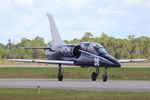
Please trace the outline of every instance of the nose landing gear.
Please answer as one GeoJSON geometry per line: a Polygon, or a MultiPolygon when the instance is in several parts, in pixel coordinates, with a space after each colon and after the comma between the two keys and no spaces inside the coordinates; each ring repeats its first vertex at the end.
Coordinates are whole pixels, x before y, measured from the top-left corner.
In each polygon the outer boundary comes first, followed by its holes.
{"type": "MultiPolygon", "coordinates": [[[[99,67],[96,67],[96,72],[93,72],[91,75],[91,77],[92,81],[96,81],[99,74],[100,74],[99,67]]],[[[105,73],[102,78],[103,82],[106,82],[108,77],[107,72],[107,67],[105,67],[105,73]]]]}
{"type": "Polygon", "coordinates": [[[96,72],[93,72],[91,76],[92,81],[96,81],[98,75],[100,74],[99,67],[96,67],[96,72]]]}

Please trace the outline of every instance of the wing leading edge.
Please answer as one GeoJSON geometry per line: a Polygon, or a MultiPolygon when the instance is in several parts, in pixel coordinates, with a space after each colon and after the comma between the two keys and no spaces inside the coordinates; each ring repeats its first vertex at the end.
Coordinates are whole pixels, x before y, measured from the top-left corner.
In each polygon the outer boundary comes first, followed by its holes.
{"type": "Polygon", "coordinates": [[[28,59],[7,59],[6,61],[20,62],[24,62],[35,63],[39,63],[52,64],[59,64],[70,65],[74,65],[74,61],[69,61],[55,60],[42,60],[28,59]]]}
{"type": "Polygon", "coordinates": [[[118,60],[118,62],[123,63],[124,63],[137,62],[143,62],[148,60],[146,59],[120,59],[122,60],[118,60]]]}

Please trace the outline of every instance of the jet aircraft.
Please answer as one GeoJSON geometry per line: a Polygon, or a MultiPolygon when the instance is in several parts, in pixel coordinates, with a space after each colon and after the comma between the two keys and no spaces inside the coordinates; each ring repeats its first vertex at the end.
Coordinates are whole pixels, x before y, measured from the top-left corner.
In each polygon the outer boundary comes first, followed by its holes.
{"type": "Polygon", "coordinates": [[[84,42],[76,44],[65,44],[62,40],[60,36],[55,23],[51,14],[47,14],[48,17],[51,30],[52,42],[50,46],[48,47],[22,47],[25,49],[43,49],[45,52],[45,56],[49,59],[47,60],[28,59],[7,59],[7,61],[11,61],[26,62],[39,63],[54,64],[58,64],[58,77],[57,75],[58,81],[62,81],[63,79],[62,65],[73,65],[83,67],[95,67],[96,69],[96,71],[91,74],[91,77],[92,81],[96,81],[97,77],[100,73],[99,67],[104,67],[105,69],[105,73],[102,78],[103,81],[106,82],[108,77],[107,70],[109,68],[116,68],[121,67],[121,64],[119,63],[129,62],[133,62],[144,61],[147,59],[134,59],[122,60],[118,60],[110,55],[108,53],[103,46],[97,43],[93,42],[84,42]]]}

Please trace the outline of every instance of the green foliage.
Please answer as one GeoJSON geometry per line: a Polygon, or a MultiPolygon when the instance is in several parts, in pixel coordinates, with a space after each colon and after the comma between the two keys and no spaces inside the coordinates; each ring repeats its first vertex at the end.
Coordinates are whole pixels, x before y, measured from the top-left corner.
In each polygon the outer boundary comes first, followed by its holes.
{"type": "Polygon", "coordinates": [[[93,36],[90,32],[86,32],[84,36],[82,38],[83,41],[90,41],[93,37],[93,36]]]}
{"type": "Polygon", "coordinates": [[[128,38],[130,41],[134,40],[135,36],[136,35],[129,35],[128,38]]]}
{"type": "Polygon", "coordinates": [[[47,47],[47,44],[45,43],[43,38],[42,37],[38,37],[38,35],[36,38],[32,40],[24,38],[22,38],[20,43],[15,44],[11,43],[11,41],[9,38],[9,42],[10,43],[6,44],[6,46],[2,44],[0,44],[0,59],[4,59],[15,58],[23,58],[21,59],[25,58],[29,58],[27,59],[32,58],[44,58],[44,51],[42,50],[31,50],[21,49],[21,47],[47,47]]]}
{"type": "Polygon", "coordinates": [[[6,53],[5,46],[2,44],[0,44],[0,59],[3,59],[6,53]]]}
{"type": "MultiPolygon", "coordinates": [[[[96,42],[104,46],[109,53],[110,54],[118,59],[134,59],[139,58],[150,59],[150,37],[146,37],[144,36],[136,38],[135,37],[134,35],[130,35],[129,34],[128,39],[119,39],[112,37],[108,36],[106,33],[102,33],[100,37],[94,37],[91,32],[86,32],[84,36],[80,39],[74,39],[70,41],[67,40],[63,41],[67,44],[74,44],[79,43],[84,41],[95,42],[96,42]]],[[[44,59],[44,51],[42,50],[28,50],[20,49],[20,47],[47,47],[51,42],[47,43],[49,44],[47,45],[42,37],[38,37],[38,35],[35,39],[31,40],[26,38],[22,38],[20,43],[15,44],[11,43],[11,40],[9,39],[7,44],[6,45],[0,44],[0,59],[15,58],[25,58],[32,59],[30,58],[40,59],[44,59]]]]}

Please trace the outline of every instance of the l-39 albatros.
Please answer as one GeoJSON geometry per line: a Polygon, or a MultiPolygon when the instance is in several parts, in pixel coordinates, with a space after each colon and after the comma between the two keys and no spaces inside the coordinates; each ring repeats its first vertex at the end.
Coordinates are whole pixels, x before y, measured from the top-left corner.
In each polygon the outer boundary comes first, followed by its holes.
{"type": "Polygon", "coordinates": [[[55,23],[51,14],[47,14],[49,21],[51,30],[52,42],[50,46],[48,47],[22,47],[25,49],[43,49],[45,52],[45,56],[49,59],[47,60],[28,59],[7,59],[7,61],[11,61],[26,62],[40,63],[53,64],[58,64],[58,77],[57,75],[58,81],[62,81],[63,79],[63,74],[61,65],[74,65],[84,67],[94,67],[96,68],[96,72],[91,73],[91,77],[92,81],[96,81],[97,77],[100,73],[99,69],[100,67],[104,67],[105,69],[105,73],[102,78],[103,81],[106,82],[108,77],[107,73],[107,69],[110,68],[116,68],[121,67],[120,63],[128,62],[145,61],[145,59],[134,59],[122,60],[118,60],[110,55],[108,53],[103,46],[97,43],[93,42],[84,42],[76,44],[65,44],[62,40],[60,36],[55,23]]]}

